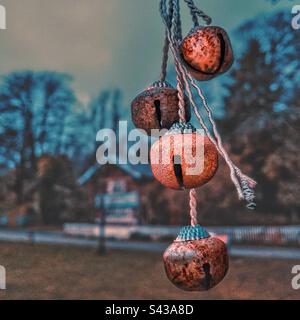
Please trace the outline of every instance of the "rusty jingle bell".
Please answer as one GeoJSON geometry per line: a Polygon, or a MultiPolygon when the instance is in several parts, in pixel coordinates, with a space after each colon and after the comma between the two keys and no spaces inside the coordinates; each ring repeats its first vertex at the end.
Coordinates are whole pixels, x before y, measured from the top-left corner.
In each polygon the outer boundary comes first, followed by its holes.
{"type": "Polygon", "coordinates": [[[180,50],[183,61],[191,75],[196,79],[202,81],[209,80],[217,76],[226,72],[231,66],[233,64],[234,58],[232,47],[228,35],[224,29],[216,26],[209,26],[205,27],[198,27],[192,30],[183,40],[180,47],[180,50]]]}
{"type": "Polygon", "coordinates": [[[207,136],[202,137],[190,123],[175,123],[169,131],[152,145],[150,153],[150,158],[153,175],[160,183],[169,188],[178,190],[195,188],[203,185],[209,181],[216,173],[218,166],[218,152],[215,146],[207,136]],[[197,162],[203,160],[201,164],[197,162]]]}
{"type": "MultiPolygon", "coordinates": [[[[132,119],[135,126],[146,131],[149,136],[151,133],[151,129],[169,129],[174,123],[179,121],[179,114],[178,116],[179,106],[178,91],[166,82],[157,81],[136,97],[131,104],[132,119]]],[[[190,118],[190,107],[187,97],[185,100],[185,111],[187,122],[190,118]]]]}
{"type": "Polygon", "coordinates": [[[202,227],[198,225],[194,227],[190,226],[182,228],[179,235],[175,241],[168,247],[163,256],[165,270],[168,278],[174,285],[183,290],[190,291],[205,291],[210,289],[220,283],[225,276],[229,267],[227,250],[224,242],[217,238],[211,237],[207,231],[202,227]]]}

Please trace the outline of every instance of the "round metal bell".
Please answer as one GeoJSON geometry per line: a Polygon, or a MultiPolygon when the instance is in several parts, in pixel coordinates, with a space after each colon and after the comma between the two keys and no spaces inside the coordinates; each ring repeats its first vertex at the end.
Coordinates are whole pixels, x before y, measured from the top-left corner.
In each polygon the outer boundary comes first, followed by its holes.
{"type": "MultiPolygon", "coordinates": [[[[179,114],[178,116],[179,106],[178,91],[166,82],[158,81],[151,85],[134,99],[131,105],[132,121],[137,128],[145,130],[149,136],[151,133],[151,129],[169,129],[174,123],[179,121],[179,114]]],[[[185,100],[185,106],[186,120],[190,120],[190,107],[187,97],[185,100]]]]}
{"type": "Polygon", "coordinates": [[[209,80],[224,73],[232,66],[234,59],[233,51],[229,37],[225,30],[216,26],[207,26],[205,27],[198,27],[192,30],[183,40],[180,47],[181,56],[190,74],[196,79],[202,81],[209,80]]]}
{"type": "Polygon", "coordinates": [[[182,228],[179,235],[175,241],[168,247],[163,256],[165,270],[168,278],[174,285],[183,290],[188,291],[205,291],[212,288],[222,281],[227,273],[229,266],[227,250],[224,242],[215,237],[211,237],[207,231],[202,227],[198,225],[194,227],[190,226],[182,228]]]}

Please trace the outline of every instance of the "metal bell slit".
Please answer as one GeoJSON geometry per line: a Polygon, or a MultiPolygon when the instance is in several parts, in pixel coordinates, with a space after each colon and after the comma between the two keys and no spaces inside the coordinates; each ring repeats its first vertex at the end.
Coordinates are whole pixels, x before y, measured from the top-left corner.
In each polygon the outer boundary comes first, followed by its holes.
{"type": "Polygon", "coordinates": [[[187,68],[189,73],[196,79],[202,81],[209,80],[224,73],[232,66],[234,59],[233,51],[229,37],[225,30],[216,26],[208,26],[206,27],[198,27],[192,30],[183,40],[180,46],[180,51],[183,61],[187,68]]]}
{"type": "Polygon", "coordinates": [[[211,237],[207,231],[202,227],[198,225],[194,227],[190,226],[182,228],[179,235],[175,241],[168,247],[164,253],[163,258],[165,269],[168,279],[177,287],[186,291],[205,291],[214,287],[221,282],[227,273],[229,266],[227,250],[225,243],[217,238],[211,237]]]}
{"type": "Polygon", "coordinates": [[[192,125],[188,123],[175,123],[168,132],[152,145],[150,152],[150,158],[153,175],[160,183],[169,188],[178,190],[195,188],[203,185],[209,181],[216,173],[218,166],[218,152],[215,146],[207,136],[200,136],[192,125]],[[192,161],[200,160],[201,157],[203,161],[200,169],[200,163],[197,171],[197,164],[192,161]],[[203,151],[200,155],[198,151],[203,151]]]}
{"type": "MultiPolygon", "coordinates": [[[[179,114],[178,116],[179,106],[178,91],[166,82],[157,81],[136,97],[131,104],[132,121],[137,128],[145,130],[149,136],[151,133],[151,129],[169,129],[174,123],[179,121],[179,114]]],[[[191,115],[190,112],[190,106],[187,98],[185,98],[185,112],[187,121],[189,121],[191,115]]]]}

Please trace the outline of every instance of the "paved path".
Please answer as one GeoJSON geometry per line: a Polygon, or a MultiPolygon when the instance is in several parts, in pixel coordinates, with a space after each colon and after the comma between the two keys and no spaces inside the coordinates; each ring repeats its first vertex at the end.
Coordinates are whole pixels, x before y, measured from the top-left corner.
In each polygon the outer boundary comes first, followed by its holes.
{"type": "MultiPolygon", "coordinates": [[[[70,237],[66,236],[61,232],[32,232],[9,230],[0,230],[0,241],[26,242],[50,244],[57,244],[87,247],[97,247],[98,242],[94,239],[89,239],[70,237]]],[[[230,249],[230,255],[240,257],[270,258],[291,259],[300,260],[300,248],[269,247],[255,246],[232,246],[230,249]]],[[[134,250],[138,250],[162,253],[169,244],[163,243],[149,242],[127,241],[106,241],[107,248],[115,249],[134,250]]]]}

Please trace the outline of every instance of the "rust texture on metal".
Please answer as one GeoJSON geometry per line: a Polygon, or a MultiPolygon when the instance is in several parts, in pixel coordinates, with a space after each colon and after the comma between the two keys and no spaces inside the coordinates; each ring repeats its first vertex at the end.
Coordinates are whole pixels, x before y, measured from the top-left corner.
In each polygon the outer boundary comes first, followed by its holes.
{"type": "MultiPolygon", "coordinates": [[[[146,131],[149,136],[151,133],[151,129],[169,129],[174,123],[179,121],[179,106],[178,91],[171,87],[150,87],[137,96],[133,101],[131,105],[132,120],[135,126],[146,131]]],[[[190,117],[190,107],[187,97],[185,100],[185,108],[186,120],[189,121],[190,117]]]]}
{"type": "Polygon", "coordinates": [[[150,153],[151,166],[154,176],[160,183],[169,188],[178,190],[195,188],[203,185],[209,181],[216,173],[218,166],[218,152],[214,144],[210,141],[208,137],[204,135],[203,139],[197,137],[198,133],[186,133],[184,134],[168,134],[162,137],[152,145],[150,153]],[[202,170],[195,170],[200,156],[204,158],[202,162],[203,166],[202,170]]]}
{"type": "Polygon", "coordinates": [[[227,273],[229,266],[227,250],[225,243],[218,239],[213,237],[210,237],[205,239],[188,241],[175,241],[168,247],[163,256],[164,263],[167,276],[172,283],[179,288],[188,291],[205,291],[210,289],[220,283],[227,273]]]}
{"type": "Polygon", "coordinates": [[[226,72],[230,68],[233,63],[234,59],[233,51],[229,37],[225,30],[219,27],[213,26],[209,26],[207,27],[199,27],[191,31],[183,40],[180,47],[180,51],[183,61],[191,75],[198,80],[204,81],[209,80],[217,76],[226,72]]]}

